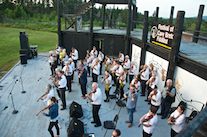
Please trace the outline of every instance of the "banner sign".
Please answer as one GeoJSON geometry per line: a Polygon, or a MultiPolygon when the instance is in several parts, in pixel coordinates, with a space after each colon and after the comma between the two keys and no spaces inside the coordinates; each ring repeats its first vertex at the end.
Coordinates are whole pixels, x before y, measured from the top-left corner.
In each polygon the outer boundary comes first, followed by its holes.
{"type": "Polygon", "coordinates": [[[155,23],[152,25],[151,32],[150,42],[157,45],[167,49],[170,50],[171,50],[171,45],[172,41],[174,38],[174,31],[175,27],[170,25],[167,25],[159,23],[155,23]]]}

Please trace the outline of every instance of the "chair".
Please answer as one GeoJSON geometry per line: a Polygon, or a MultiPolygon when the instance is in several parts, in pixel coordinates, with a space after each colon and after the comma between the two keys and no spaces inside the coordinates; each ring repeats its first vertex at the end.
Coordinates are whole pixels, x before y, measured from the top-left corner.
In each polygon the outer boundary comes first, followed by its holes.
{"type": "Polygon", "coordinates": [[[117,122],[119,118],[118,114],[116,115],[115,116],[113,121],[104,121],[104,126],[103,126],[106,130],[105,135],[104,133],[104,137],[105,137],[106,134],[108,129],[116,129],[117,122]]]}
{"type": "Polygon", "coordinates": [[[186,117],[186,121],[187,125],[192,119],[193,121],[193,117],[194,119],[198,113],[198,112],[194,110],[195,111],[192,111],[189,117],[186,117]]]}

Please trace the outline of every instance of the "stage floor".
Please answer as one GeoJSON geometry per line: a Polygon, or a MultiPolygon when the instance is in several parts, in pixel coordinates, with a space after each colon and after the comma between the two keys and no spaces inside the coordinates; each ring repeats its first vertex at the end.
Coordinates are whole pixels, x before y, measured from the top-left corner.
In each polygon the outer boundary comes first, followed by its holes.
{"type": "MultiPolygon", "coordinates": [[[[49,137],[50,135],[48,131],[47,131],[49,123],[49,118],[40,114],[36,116],[37,112],[47,106],[41,100],[37,103],[37,99],[46,92],[45,88],[48,83],[52,83],[48,79],[51,72],[47,61],[45,56],[39,56],[36,58],[28,60],[28,64],[24,65],[17,63],[6,76],[2,77],[1,84],[4,88],[0,92],[0,107],[1,111],[6,105],[8,108],[0,113],[0,133],[1,137],[49,137]],[[13,109],[12,102],[10,95],[13,85],[14,87],[12,93],[15,105],[15,109],[19,111],[17,114],[12,114],[13,109]],[[25,93],[23,94],[21,93],[22,89],[20,77],[22,77],[25,93]],[[15,85],[16,78],[18,80],[15,85]],[[41,79],[38,81],[39,77],[41,79]]],[[[136,109],[137,110],[134,114],[134,122],[132,127],[128,129],[128,125],[124,122],[128,120],[128,116],[126,108],[122,108],[115,106],[115,100],[111,100],[110,102],[106,103],[103,101],[99,114],[102,123],[107,120],[113,120],[114,116],[120,112],[119,117],[118,123],[116,128],[121,130],[121,137],[142,137],[142,127],[138,128],[139,120],[143,114],[147,113],[150,106],[144,101],[147,97],[142,97],[139,95],[137,104],[136,109]]],[[[67,132],[68,124],[70,123],[69,118],[69,107],[72,102],[75,101],[81,105],[83,110],[83,117],[79,119],[84,123],[84,127],[85,133],[94,133],[96,137],[103,137],[107,129],[100,127],[95,128],[93,124],[89,123],[92,121],[92,112],[91,103],[87,103],[87,100],[81,98],[81,92],[80,87],[76,84],[78,83],[77,72],[75,72],[74,81],[72,84],[72,92],[68,92],[66,91],[67,109],[59,112],[60,117],[59,122],[61,127],[60,132],[60,137],[67,137],[67,132]]],[[[162,120],[160,116],[158,116],[159,120],[154,132],[153,137],[165,137],[170,136],[170,127],[167,123],[167,119],[162,120]]],[[[105,99],[104,86],[101,82],[101,79],[99,79],[99,86],[102,92],[102,100],[105,99]]],[[[113,130],[108,130],[105,137],[110,137],[113,130]]],[[[87,85],[91,87],[91,77],[89,77],[87,85]]],[[[124,91],[128,91],[128,84],[124,87],[124,91]]],[[[113,87],[110,92],[113,93],[116,87],[113,87]]],[[[55,127],[53,128],[55,135],[56,133],[55,127]]],[[[91,91],[88,87],[88,93],[91,91]]],[[[59,107],[60,107],[61,102],[60,100],[59,107]]],[[[104,68],[102,72],[104,73],[104,68]]],[[[98,77],[105,76],[103,75],[98,77]]]]}

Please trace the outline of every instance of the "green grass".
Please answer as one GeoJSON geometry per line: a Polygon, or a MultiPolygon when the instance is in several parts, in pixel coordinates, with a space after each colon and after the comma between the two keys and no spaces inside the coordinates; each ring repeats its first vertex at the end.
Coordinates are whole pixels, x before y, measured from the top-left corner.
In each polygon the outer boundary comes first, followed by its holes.
{"type": "Polygon", "coordinates": [[[38,52],[43,52],[51,50],[55,48],[55,46],[58,42],[58,37],[57,33],[48,32],[31,30],[27,29],[23,29],[15,28],[4,27],[0,26],[0,67],[0,71],[7,71],[13,67],[20,59],[19,55],[20,45],[20,38],[19,40],[20,31],[25,31],[28,36],[29,40],[29,45],[38,45],[38,52]]]}

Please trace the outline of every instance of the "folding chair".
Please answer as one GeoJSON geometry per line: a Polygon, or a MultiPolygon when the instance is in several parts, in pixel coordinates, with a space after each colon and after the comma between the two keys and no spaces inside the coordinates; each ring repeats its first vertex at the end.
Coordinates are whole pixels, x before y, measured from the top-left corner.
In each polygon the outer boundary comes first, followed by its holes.
{"type": "Polygon", "coordinates": [[[118,114],[116,115],[115,116],[113,121],[104,121],[104,126],[103,126],[106,130],[105,135],[104,133],[104,137],[105,137],[106,134],[108,129],[116,129],[117,122],[119,118],[118,114]]]}

